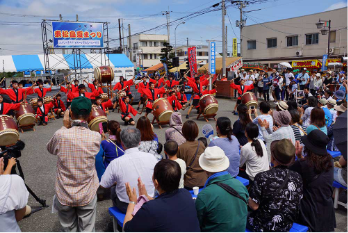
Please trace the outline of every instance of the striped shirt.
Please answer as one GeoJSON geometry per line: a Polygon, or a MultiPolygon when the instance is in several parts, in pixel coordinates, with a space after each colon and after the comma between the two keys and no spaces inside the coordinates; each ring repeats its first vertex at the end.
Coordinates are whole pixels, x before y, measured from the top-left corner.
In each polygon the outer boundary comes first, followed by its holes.
{"type": "Polygon", "coordinates": [[[302,143],[301,137],[307,134],[305,134],[306,131],[306,127],[298,125],[298,124],[294,125],[291,125],[291,127],[293,130],[295,138],[296,141],[300,141],[301,145],[302,143]]]}
{"type": "Polygon", "coordinates": [[[68,129],[63,126],[62,128],[56,131],[56,132],[47,144],[47,150],[52,154],[58,156],[56,174],[55,190],[57,198],[62,205],[71,206],[84,206],[90,203],[93,199],[99,186],[99,182],[95,166],[95,155],[99,152],[101,140],[100,134],[80,126],[75,126],[68,129]]]}

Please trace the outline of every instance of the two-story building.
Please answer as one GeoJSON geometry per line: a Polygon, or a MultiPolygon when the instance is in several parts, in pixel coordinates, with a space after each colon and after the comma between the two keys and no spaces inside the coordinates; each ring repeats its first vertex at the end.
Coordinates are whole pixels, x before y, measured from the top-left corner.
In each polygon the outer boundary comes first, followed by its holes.
{"type": "MultiPolygon", "coordinates": [[[[196,58],[198,65],[198,67],[200,67],[208,63],[209,58],[208,47],[207,45],[196,45],[196,58]]],[[[179,58],[179,63],[181,63],[185,61],[185,58],[187,58],[187,54],[188,48],[187,46],[181,46],[176,48],[176,54],[179,58]]],[[[194,45],[190,46],[188,47],[194,47],[194,45]]]]}

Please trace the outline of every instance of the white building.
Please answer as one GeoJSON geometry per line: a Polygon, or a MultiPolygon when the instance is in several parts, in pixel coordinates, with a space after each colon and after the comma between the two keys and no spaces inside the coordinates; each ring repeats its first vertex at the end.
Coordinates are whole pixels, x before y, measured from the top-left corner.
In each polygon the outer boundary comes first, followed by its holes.
{"type": "MultiPolygon", "coordinates": [[[[197,45],[196,48],[196,59],[199,67],[200,67],[208,63],[209,56],[208,51],[208,46],[206,45],[197,45]]],[[[188,48],[187,46],[181,46],[176,48],[176,54],[179,58],[179,63],[181,63],[185,61],[185,58],[187,58],[187,54],[188,48]]],[[[194,47],[194,45],[190,46],[188,47],[194,47]]]]}
{"type": "Polygon", "coordinates": [[[131,37],[132,48],[132,59],[131,59],[134,65],[134,67],[139,67],[148,68],[160,63],[160,58],[161,50],[164,46],[163,47],[163,43],[167,41],[168,37],[167,35],[144,34],[140,34],[131,37]]]}

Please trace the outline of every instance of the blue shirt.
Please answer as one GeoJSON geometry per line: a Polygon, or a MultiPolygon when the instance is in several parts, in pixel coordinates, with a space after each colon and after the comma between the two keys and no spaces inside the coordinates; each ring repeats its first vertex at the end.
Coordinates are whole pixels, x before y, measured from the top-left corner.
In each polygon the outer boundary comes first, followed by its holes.
{"type": "Polygon", "coordinates": [[[131,220],[124,225],[124,230],[127,232],[194,232],[200,232],[200,227],[195,206],[195,203],[192,199],[190,192],[185,189],[179,189],[169,193],[162,194],[155,199],[145,203],[141,207],[131,220]]]}
{"type": "Polygon", "coordinates": [[[101,147],[103,150],[104,151],[103,155],[104,159],[104,165],[106,169],[110,162],[116,158],[121,157],[124,153],[124,151],[121,145],[122,144],[116,143],[116,145],[108,140],[103,140],[101,143],[101,147]]]}
{"type": "Polygon", "coordinates": [[[267,83],[271,82],[271,79],[269,77],[265,78],[264,76],[263,81],[263,90],[269,90],[269,86],[270,87],[267,83]]]}
{"type": "Polygon", "coordinates": [[[302,73],[299,74],[297,78],[300,79],[300,85],[305,85],[307,82],[309,78],[309,76],[307,72],[303,75],[302,73]],[[302,80],[303,79],[305,80],[302,80]]]}
{"type": "Polygon", "coordinates": [[[236,137],[232,135],[231,138],[232,138],[231,142],[228,138],[217,138],[210,142],[209,147],[216,146],[220,147],[225,153],[225,155],[229,158],[230,164],[227,170],[231,175],[232,177],[236,177],[239,174],[240,157],[239,151],[240,145],[237,138],[236,137]]]}
{"type": "Polygon", "coordinates": [[[321,108],[324,110],[325,116],[325,122],[327,127],[329,127],[332,123],[332,118],[333,118],[331,113],[329,109],[325,107],[321,108]]]}
{"type": "MultiPolygon", "coordinates": [[[[309,125],[306,130],[307,132],[307,136],[311,131],[316,130],[319,128],[313,125],[309,125]]],[[[319,129],[327,135],[327,128],[328,127],[324,126],[320,128],[319,129]]]]}

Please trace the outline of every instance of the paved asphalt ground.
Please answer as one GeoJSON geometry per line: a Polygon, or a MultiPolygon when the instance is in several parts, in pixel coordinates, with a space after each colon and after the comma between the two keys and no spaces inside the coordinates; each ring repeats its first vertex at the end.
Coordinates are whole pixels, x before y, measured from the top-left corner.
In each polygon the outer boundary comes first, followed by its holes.
{"type": "MultiPolygon", "coordinates": [[[[19,222],[19,225],[22,231],[45,231],[49,232],[54,231],[60,231],[60,226],[57,214],[51,214],[52,202],[54,194],[54,189],[57,157],[48,153],[46,149],[46,144],[52,136],[56,130],[62,126],[62,119],[57,119],[49,122],[47,126],[36,126],[36,132],[28,131],[20,134],[20,139],[26,143],[26,147],[22,152],[22,157],[19,159],[24,171],[26,184],[41,198],[46,200],[49,207],[37,212],[19,222]]],[[[96,231],[112,231],[112,220],[108,213],[108,209],[112,204],[111,200],[105,200],[97,203],[96,231]]],[[[231,114],[231,110],[233,109],[235,102],[228,99],[218,99],[219,103],[219,109],[217,117],[226,116],[230,118],[233,123],[238,117],[231,114]]],[[[341,207],[336,212],[337,227],[335,231],[347,231],[347,210],[341,207]]],[[[156,124],[154,128],[159,140],[162,144],[165,140],[164,133],[168,126],[164,126],[161,131],[156,124]]],[[[120,114],[111,112],[107,119],[121,121],[120,114]]],[[[196,121],[200,129],[200,136],[202,136],[201,129],[206,123],[203,118],[196,121]]],[[[29,205],[33,207],[40,206],[31,195],[29,201],[29,205]]],[[[196,119],[197,114],[193,110],[190,119],[196,119]]],[[[215,128],[215,123],[213,119],[208,122],[215,128]]],[[[181,113],[186,116],[187,109],[181,113]]],[[[135,116],[136,121],[140,116],[135,116]]]]}

